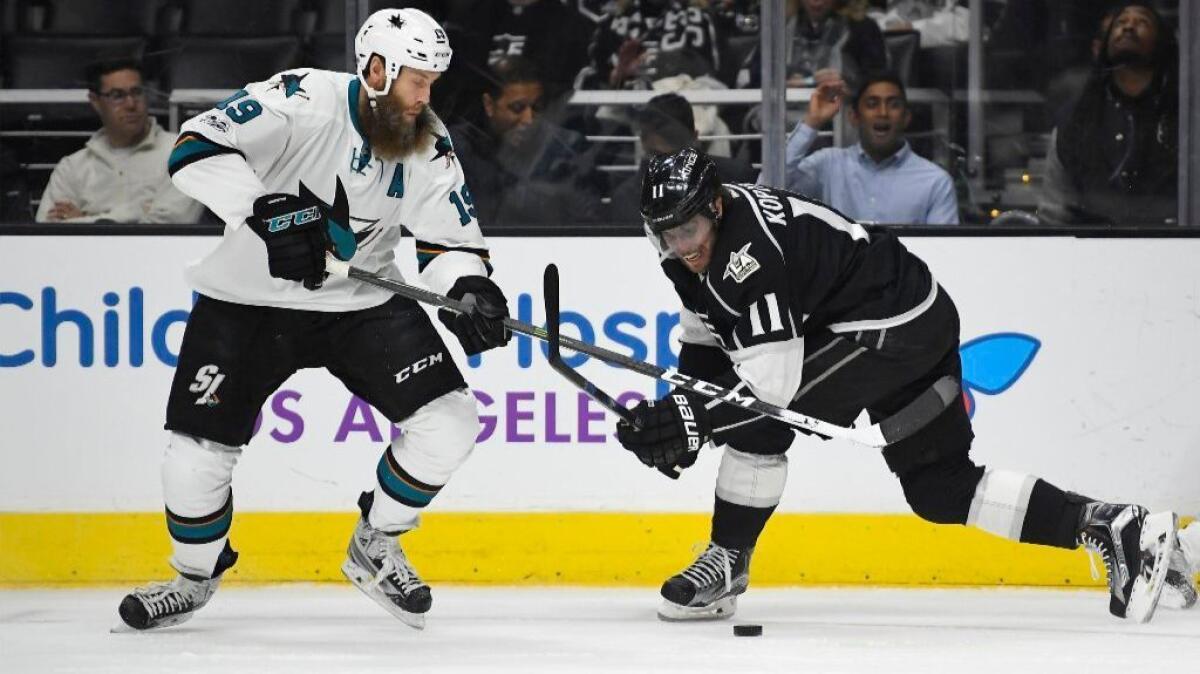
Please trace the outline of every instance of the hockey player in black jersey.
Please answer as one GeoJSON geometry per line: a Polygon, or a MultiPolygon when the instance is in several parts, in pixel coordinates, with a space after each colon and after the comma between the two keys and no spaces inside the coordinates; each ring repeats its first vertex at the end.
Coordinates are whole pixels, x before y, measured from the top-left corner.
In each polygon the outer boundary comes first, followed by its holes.
{"type": "MultiPolygon", "coordinates": [[[[786,191],[748,184],[721,184],[711,159],[692,148],[654,158],[643,181],[641,208],[648,234],[658,248],[662,268],[682,301],[680,371],[826,421],[849,427],[864,410],[874,421],[895,413],[944,375],[960,378],[959,319],[955,305],[924,263],[887,232],[871,233],[829,207],[786,191]]],[[[968,455],[974,435],[964,405],[952,404],[927,426],[881,452],[915,514],[930,522],[973,526],[1012,540],[1069,549],[1085,546],[1102,556],[1107,570],[1112,615],[1149,621],[1165,582],[1172,581],[1189,591],[1187,574],[1166,574],[1167,560],[1176,547],[1174,513],[1149,514],[1141,505],[1110,504],[1066,491],[1034,476],[975,464],[968,455]]],[[[643,401],[633,410],[641,428],[619,423],[618,440],[644,463],[659,469],[693,465],[700,446],[709,441],[724,450],[716,485],[710,544],[688,568],[664,582],[659,616],[666,620],[726,618],[735,613],[736,599],[749,585],[749,562],[757,540],[783,494],[793,428],[749,411],[676,388],[659,401],[643,401]]]]}

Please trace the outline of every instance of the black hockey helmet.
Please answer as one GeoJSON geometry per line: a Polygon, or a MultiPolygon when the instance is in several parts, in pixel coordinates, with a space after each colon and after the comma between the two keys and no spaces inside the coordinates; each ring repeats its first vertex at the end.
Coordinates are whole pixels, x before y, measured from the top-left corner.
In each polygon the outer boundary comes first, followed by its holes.
{"type": "Polygon", "coordinates": [[[697,213],[702,213],[716,222],[717,216],[712,204],[718,194],[720,183],[715,164],[712,159],[702,152],[690,147],[685,147],[672,154],[655,155],[651,160],[643,180],[640,207],[643,219],[653,233],[660,234],[686,222],[697,213]]]}

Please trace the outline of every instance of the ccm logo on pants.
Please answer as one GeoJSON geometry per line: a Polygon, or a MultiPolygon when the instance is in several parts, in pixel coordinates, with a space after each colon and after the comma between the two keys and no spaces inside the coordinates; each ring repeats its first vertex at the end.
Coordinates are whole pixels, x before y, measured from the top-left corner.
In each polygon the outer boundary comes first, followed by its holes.
{"type": "Polygon", "coordinates": [[[396,383],[401,383],[407,379],[412,375],[416,374],[430,366],[443,361],[444,352],[438,352],[437,354],[431,355],[423,358],[402,369],[396,374],[395,379],[396,383]]]}

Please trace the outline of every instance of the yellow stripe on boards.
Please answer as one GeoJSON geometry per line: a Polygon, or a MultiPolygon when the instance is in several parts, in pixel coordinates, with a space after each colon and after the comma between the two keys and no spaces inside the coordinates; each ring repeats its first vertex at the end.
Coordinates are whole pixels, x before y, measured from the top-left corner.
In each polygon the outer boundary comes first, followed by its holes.
{"type": "MultiPolygon", "coordinates": [[[[690,562],[708,539],[709,514],[567,513],[433,513],[425,514],[421,528],[403,537],[404,547],[426,580],[432,583],[528,584],[625,585],[656,586],[690,562]]],[[[1012,543],[971,528],[932,525],[910,515],[780,514],[772,518],[755,553],[751,575],[754,586],[819,585],[984,585],[1103,586],[1104,579],[1092,580],[1086,553],[1012,543]]],[[[0,513],[0,585],[136,584],[173,575],[167,563],[171,550],[162,513],[0,513]]],[[[227,582],[341,581],[340,565],[357,515],[345,513],[243,513],[235,514],[231,540],[242,557],[227,577],[227,582]]]]}

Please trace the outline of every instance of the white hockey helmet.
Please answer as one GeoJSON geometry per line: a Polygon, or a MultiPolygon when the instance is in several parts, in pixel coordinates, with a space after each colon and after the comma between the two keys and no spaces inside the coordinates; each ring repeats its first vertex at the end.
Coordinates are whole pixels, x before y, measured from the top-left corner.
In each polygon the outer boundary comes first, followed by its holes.
{"type": "Polygon", "coordinates": [[[367,18],[355,37],[355,45],[357,76],[361,82],[373,107],[375,97],[387,94],[403,66],[438,72],[445,72],[450,64],[452,53],[446,33],[434,19],[422,11],[411,8],[378,10],[367,18]],[[376,90],[371,88],[366,79],[367,69],[372,55],[378,55],[383,59],[387,78],[382,89],[376,90]]]}

